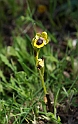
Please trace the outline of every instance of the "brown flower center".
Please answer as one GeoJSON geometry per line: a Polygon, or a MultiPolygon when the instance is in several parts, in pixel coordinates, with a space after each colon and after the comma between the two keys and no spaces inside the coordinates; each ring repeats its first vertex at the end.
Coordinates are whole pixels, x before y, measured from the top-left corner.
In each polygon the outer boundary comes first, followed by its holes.
{"type": "Polygon", "coordinates": [[[39,45],[41,45],[43,42],[43,40],[39,38],[40,39],[38,39],[36,44],[39,45]]]}

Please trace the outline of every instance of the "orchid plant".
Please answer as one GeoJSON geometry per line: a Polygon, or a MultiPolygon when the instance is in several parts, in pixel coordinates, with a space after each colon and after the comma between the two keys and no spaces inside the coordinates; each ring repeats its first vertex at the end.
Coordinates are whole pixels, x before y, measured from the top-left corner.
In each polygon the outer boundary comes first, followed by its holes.
{"type": "Polygon", "coordinates": [[[39,55],[40,49],[49,43],[49,39],[47,33],[45,32],[41,32],[43,33],[36,33],[35,37],[32,39],[32,45],[34,49],[34,53],[36,54],[34,54],[36,62],[36,67],[37,67],[39,71],[40,77],[44,91],[45,94],[47,94],[46,85],[45,87],[44,78],[44,59],[40,58],[39,59],[39,55]]]}

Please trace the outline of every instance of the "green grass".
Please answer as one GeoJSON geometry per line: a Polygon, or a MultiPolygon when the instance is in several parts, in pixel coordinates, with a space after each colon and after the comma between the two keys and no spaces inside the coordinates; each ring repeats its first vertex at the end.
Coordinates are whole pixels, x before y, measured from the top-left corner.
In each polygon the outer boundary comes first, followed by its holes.
{"type": "MultiPolygon", "coordinates": [[[[0,57],[0,124],[28,124],[26,123],[34,124],[37,122],[39,122],[40,118],[44,121],[45,119],[47,124],[51,123],[55,122],[53,123],[61,124],[60,117],[55,118],[55,114],[57,110],[57,106],[61,106],[63,107],[65,103],[67,104],[66,111],[68,111],[70,107],[71,106],[78,107],[76,100],[77,100],[76,96],[78,93],[78,56],[78,42],[77,44],[75,48],[75,49],[71,46],[68,44],[66,47],[65,51],[61,49],[60,50],[59,46],[59,43],[57,38],[53,31],[55,31],[55,26],[57,31],[61,31],[62,29],[60,30],[59,18],[63,15],[65,16],[64,18],[68,20],[68,18],[66,18],[69,14],[65,15],[65,8],[66,6],[75,4],[76,0],[75,1],[75,2],[69,0],[67,3],[63,3],[63,0],[59,3],[61,7],[59,11],[61,11],[58,15],[56,20],[56,18],[50,13],[52,12],[54,13],[57,9],[58,2],[56,1],[52,4],[50,0],[49,10],[48,13],[49,25],[54,27],[50,31],[46,28],[42,21],[34,18],[33,17],[35,10],[31,11],[31,5],[27,3],[28,7],[25,11],[24,14],[20,14],[18,18],[18,9],[20,12],[20,8],[16,3],[12,3],[8,0],[7,0],[8,4],[11,7],[15,6],[12,10],[12,14],[16,19],[16,27],[12,32],[12,36],[13,42],[12,46],[5,46],[5,48],[2,44],[3,38],[3,34],[0,38],[0,50],[1,48],[0,57]],[[55,113],[49,112],[47,110],[46,105],[44,101],[44,98],[45,94],[44,94],[40,79],[39,78],[39,74],[35,66],[34,52],[32,46],[31,42],[33,37],[31,39],[28,34],[24,32],[24,25],[26,25],[30,27],[30,29],[32,25],[33,34],[34,35],[36,31],[36,26],[37,26],[41,29],[47,31],[50,38],[50,43],[42,49],[41,49],[40,53],[40,57],[43,57],[45,61],[45,69],[44,78],[46,87],[48,92],[50,91],[52,94],[54,98],[54,102],[53,106],[55,111],[53,112],[55,113]],[[61,59],[60,60],[59,55],[60,53],[62,55],[61,59]],[[54,21],[55,19],[57,23],[56,25],[52,25],[56,22],[54,21]],[[54,5],[52,9],[51,4],[53,5],[54,5]],[[58,55],[58,53],[59,48],[60,52],[58,55]],[[64,11],[60,10],[64,8],[64,11]],[[56,26],[57,24],[59,25],[57,28],[56,26]]],[[[1,15],[2,19],[6,18],[5,14],[1,15]]],[[[71,16],[72,23],[74,24],[73,20],[73,16],[71,16]]],[[[61,21],[61,26],[65,25],[61,21]]],[[[71,14],[76,14],[71,11],[71,14]]],[[[70,38],[66,41],[69,42],[70,38]]],[[[78,30],[76,25],[78,24],[75,24],[77,30],[78,30]]],[[[1,10],[3,13],[3,8],[1,10]]],[[[22,9],[22,5],[21,3],[21,7],[22,9]]]]}

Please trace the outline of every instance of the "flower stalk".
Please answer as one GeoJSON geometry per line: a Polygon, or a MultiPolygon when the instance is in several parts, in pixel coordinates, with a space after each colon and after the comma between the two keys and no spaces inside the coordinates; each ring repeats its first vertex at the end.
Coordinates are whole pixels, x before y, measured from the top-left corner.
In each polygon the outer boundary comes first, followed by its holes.
{"type": "Polygon", "coordinates": [[[44,88],[44,93],[47,94],[47,92],[44,80],[44,59],[39,58],[39,56],[40,48],[44,47],[49,41],[49,40],[48,36],[46,32],[41,32],[43,33],[36,33],[35,37],[32,39],[32,45],[34,49],[34,54],[36,63],[36,67],[37,67],[39,71],[40,77],[42,84],[43,90],[44,88]]]}
{"type": "Polygon", "coordinates": [[[47,94],[46,86],[45,85],[44,78],[42,74],[40,68],[39,70],[40,77],[42,84],[42,86],[44,90],[44,93],[47,94]]]}

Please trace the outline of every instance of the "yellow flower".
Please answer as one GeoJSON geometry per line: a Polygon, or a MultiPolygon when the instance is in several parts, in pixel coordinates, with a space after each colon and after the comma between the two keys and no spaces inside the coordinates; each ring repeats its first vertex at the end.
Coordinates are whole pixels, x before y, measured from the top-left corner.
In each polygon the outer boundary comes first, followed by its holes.
{"type": "Polygon", "coordinates": [[[44,59],[38,59],[37,62],[37,67],[40,68],[42,67],[43,69],[44,65],[44,59]]]}
{"type": "Polygon", "coordinates": [[[49,41],[49,40],[48,36],[46,32],[41,32],[43,33],[36,33],[36,35],[32,40],[32,44],[34,48],[38,48],[38,49],[42,47],[48,43],[49,41]]]}
{"type": "Polygon", "coordinates": [[[37,12],[41,14],[47,11],[47,7],[44,5],[39,5],[37,9],[39,11],[37,12]]]}

